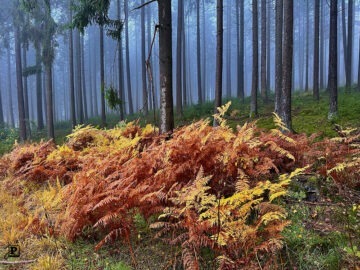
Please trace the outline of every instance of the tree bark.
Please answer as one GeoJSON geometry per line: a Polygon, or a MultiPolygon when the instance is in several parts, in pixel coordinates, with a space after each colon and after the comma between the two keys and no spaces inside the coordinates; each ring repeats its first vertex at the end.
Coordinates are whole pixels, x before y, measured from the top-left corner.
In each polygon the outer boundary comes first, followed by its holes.
{"type": "MultiPolygon", "coordinates": [[[[0,128],[4,125],[4,121],[3,106],[2,97],[1,86],[0,87],[0,128]]],[[[3,74],[0,74],[0,82],[1,80],[1,75],[3,74]]]]}
{"type": "Polygon", "coordinates": [[[54,123],[53,121],[54,117],[53,112],[54,111],[53,104],[53,96],[52,75],[52,68],[50,64],[45,64],[45,68],[46,88],[46,94],[47,120],[47,126],[48,136],[54,140],[55,140],[54,127],[54,123]]]}
{"type": "Polygon", "coordinates": [[[41,50],[39,42],[35,42],[36,58],[36,64],[37,68],[36,77],[36,93],[37,121],[38,127],[37,125],[38,130],[43,130],[44,128],[43,108],[42,97],[43,96],[42,89],[42,75],[41,54],[41,50]]]}
{"type": "MultiPolygon", "coordinates": [[[[222,103],[222,81],[223,59],[223,0],[217,0],[217,27],[216,48],[216,71],[215,92],[215,104],[214,112],[217,113],[217,107],[220,107],[222,103]]],[[[214,126],[217,126],[218,124],[214,118],[214,126]]]]}
{"type": "MultiPolygon", "coordinates": [[[[124,120],[124,103],[125,99],[124,86],[124,79],[123,60],[123,52],[122,39],[122,35],[120,35],[120,39],[118,41],[118,83],[119,91],[118,93],[121,100],[120,107],[120,120],[124,120]]],[[[121,16],[121,5],[120,0],[117,0],[117,19],[120,20],[121,16]]]]}
{"type": "Polygon", "coordinates": [[[337,0],[330,0],[330,29],[329,52],[329,66],[328,81],[328,85],[330,96],[329,113],[328,118],[330,119],[334,118],[337,114],[338,110],[337,97],[337,55],[337,0]]]}
{"type": "Polygon", "coordinates": [[[160,29],[159,30],[159,52],[160,74],[160,133],[172,132],[174,126],[173,103],[172,76],[172,33],[171,14],[171,0],[158,0],[158,12],[160,29]]]}
{"type": "Polygon", "coordinates": [[[129,34],[128,23],[129,19],[128,14],[128,0],[124,0],[125,23],[125,36],[126,34],[125,42],[126,50],[126,63],[127,83],[128,100],[129,108],[129,114],[133,114],[134,113],[132,96],[131,79],[130,69],[129,46],[129,34]]]}
{"type": "Polygon", "coordinates": [[[291,106],[291,96],[292,82],[293,48],[293,0],[284,0],[284,36],[283,51],[282,58],[283,56],[282,79],[281,104],[280,108],[281,108],[279,115],[286,127],[292,132],[291,106]]]}
{"type": "Polygon", "coordinates": [[[348,0],[348,19],[347,46],[346,54],[347,60],[346,69],[347,67],[347,74],[348,74],[346,82],[346,86],[349,91],[352,83],[352,56],[353,36],[353,0],[348,0]]]}
{"type": "Polygon", "coordinates": [[[226,78],[225,83],[226,97],[229,98],[231,97],[231,72],[232,68],[231,67],[231,6],[229,3],[227,6],[226,33],[226,78]]]}
{"type": "Polygon", "coordinates": [[[257,103],[258,81],[258,4],[257,0],[252,0],[252,33],[252,39],[253,45],[252,43],[253,48],[252,50],[253,54],[252,73],[252,82],[251,97],[250,112],[250,116],[251,118],[257,116],[258,113],[257,108],[257,103]]]}
{"type": "MultiPolygon", "coordinates": [[[[31,133],[30,121],[29,116],[29,104],[28,85],[28,79],[27,75],[25,76],[23,76],[23,85],[24,101],[25,121],[27,137],[29,137],[30,139],[31,133]]],[[[27,67],[27,48],[24,46],[22,49],[22,61],[23,65],[22,70],[25,70],[27,67]]]]}
{"type": "Polygon", "coordinates": [[[101,126],[104,127],[106,126],[106,121],[105,102],[105,84],[104,65],[104,30],[103,26],[100,25],[100,79],[101,99],[101,126]]]}
{"type": "Polygon", "coordinates": [[[320,0],[320,68],[319,72],[320,76],[319,81],[320,84],[319,85],[320,89],[324,89],[324,84],[325,86],[324,79],[324,52],[325,46],[324,31],[325,33],[324,24],[324,10],[325,12],[324,5],[325,5],[324,0],[320,0]]]}
{"type": "Polygon", "coordinates": [[[283,33],[282,35],[283,15],[283,0],[276,0],[275,9],[276,16],[275,23],[275,111],[278,115],[279,114],[281,98],[282,80],[282,39],[283,33]]]}
{"type": "Polygon", "coordinates": [[[346,85],[348,84],[348,80],[347,61],[347,42],[346,23],[346,12],[345,0],[342,0],[341,3],[342,22],[342,35],[343,47],[344,65],[345,69],[346,85]]]}
{"type": "Polygon", "coordinates": [[[238,29],[237,34],[238,34],[237,38],[238,50],[238,67],[237,65],[238,77],[237,75],[238,81],[237,96],[242,102],[243,104],[245,95],[244,92],[244,1],[241,1],[235,0],[237,5],[236,9],[238,14],[237,13],[238,29]]]}
{"type": "Polygon", "coordinates": [[[196,36],[197,42],[196,40],[197,46],[197,75],[198,95],[198,102],[200,105],[203,101],[203,97],[201,76],[201,56],[200,37],[200,0],[196,0],[196,36]]]}
{"type": "Polygon", "coordinates": [[[178,10],[177,31],[177,44],[176,51],[177,49],[176,56],[176,109],[178,115],[182,114],[182,64],[182,40],[183,32],[182,34],[183,28],[183,0],[178,0],[178,10]]]}
{"type": "Polygon", "coordinates": [[[267,49],[266,43],[267,37],[267,26],[266,28],[267,20],[267,16],[266,12],[267,12],[266,4],[266,0],[261,0],[261,96],[264,102],[267,102],[267,92],[266,69],[267,49]]]}
{"type": "MultiPolygon", "coordinates": [[[[70,101],[70,119],[71,117],[72,128],[75,128],[76,124],[76,119],[75,102],[75,98],[74,77],[74,60],[73,39],[73,32],[71,26],[69,29],[69,81],[70,101]]],[[[69,0],[69,21],[72,22],[72,0],[69,0]]]]}
{"type": "Polygon", "coordinates": [[[7,48],[7,61],[8,85],[8,103],[9,101],[8,107],[9,111],[8,113],[10,122],[9,120],[9,123],[10,127],[14,127],[15,125],[14,117],[14,113],[12,97],[12,87],[11,64],[11,58],[10,60],[11,55],[10,48],[10,44],[7,48]]]}
{"type": "Polygon", "coordinates": [[[305,92],[308,92],[309,88],[309,30],[310,32],[309,25],[309,0],[306,0],[306,44],[305,63],[305,92]]]}
{"type": "MultiPolygon", "coordinates": [[[[143,107],[144,115],[148,115],[148,99],[147,86],[146,75],[146,71],[145,60],[146,62],[145,53],[145,7],[144,7],[142,8],[141,9],[141,57],[142,77],[142,91],[143,103],[143,107]]],[[[141,4],[144,4],[144,0],[141,0],[141,4]]]]}
{"type": "Polygon", "coordinates": [[[18,26],[16,26],[15,29],[15,47],[16,69],[17,91],[18,106],[19,128],[20,141],[23,142],[27,139],[25,114],[24,101],[24,93],[23,89],[22,70],[21,52],[20,35],[20,30],[18,26]]]}
{"type": "Polygon", "coordinates": [[[74,39],[75,53],[75,60],[76,65],[75,72],[75,83],[77,95],[77,112],[78,116],[79,124],[83,124],[84,120],[83,101],[82,89],[81,58],[81,54],[80,35],[80,31],[76,28],[74,33],[75,37],[74,39]]]}
{"type": "Polygon", "coordinates": [[[319,18],[320,4],[320,0],[315,0],[314,21],[314,54],[313,75],[313,96],[316,101],[319,101],[319,18]]]}
{"type": "Polygon", "coordinates": [[[80,41],[81,51],[80,49],[81,57],[81,70],[82,88],[82,97],[83,103],[82,101],[83,107],[83,111],[84,121],[86,122],[88,119],[87,100],[87,90],[86,86],[85,69],[85,56],[84,41],[84,37],[82,34],[80,41]]]}

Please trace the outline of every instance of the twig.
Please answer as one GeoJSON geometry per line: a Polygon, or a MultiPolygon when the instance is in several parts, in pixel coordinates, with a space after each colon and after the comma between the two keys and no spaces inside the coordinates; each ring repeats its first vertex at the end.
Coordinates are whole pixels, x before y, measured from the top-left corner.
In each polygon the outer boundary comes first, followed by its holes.
{"type": "Polygon", "coordinates": [[[153,2],[158,1],[156,0],[151,0],[147,2],[131,10],[132,11],[139,9],[140,9],[145,6],[153,2]]]}
{"type": "Polygon", "coordinates": [[[16,261],[0,261],[0,264],[12,265],[21,264],[25,264],[32,263],[36,261],[36,259],[32,259],[34,260],[30,260],[16,261]]]}
{"type": "Polygon", "coordinates": [[[258,258],[257,253],[258,252],[255,253],[257,261],[261,270],[262,270],[262,267],[258,258]]]}

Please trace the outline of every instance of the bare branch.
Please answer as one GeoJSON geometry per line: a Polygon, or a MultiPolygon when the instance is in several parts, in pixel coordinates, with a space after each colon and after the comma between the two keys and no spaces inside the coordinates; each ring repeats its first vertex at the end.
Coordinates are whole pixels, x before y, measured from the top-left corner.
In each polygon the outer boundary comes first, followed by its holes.
{"type": "Polygon", "coordinates": [[[140,9],[145,6],[153,2],[158,1],[156,0],[151,0],[147,2],[131,10],[132,11],[139,9],[140,9]]]}

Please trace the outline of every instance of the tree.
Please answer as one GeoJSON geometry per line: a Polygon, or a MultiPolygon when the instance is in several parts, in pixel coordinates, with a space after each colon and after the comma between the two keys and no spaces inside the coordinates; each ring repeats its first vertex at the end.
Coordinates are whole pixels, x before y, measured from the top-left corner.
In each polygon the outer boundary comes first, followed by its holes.
{"type": "Polygon", "coordinates": [[[133,114],[134,111],[133,106],[132,94],[131,83],[130,63],[129,52],[129,39],[128,22],[129,18],[128,13],[128,0],[124,0],[125,23],[125,50],[126,64],[127,84],[128,99],[129,109],[129,114],[133,114]]]}
{"type": "Polygon", "coordinates": [[[348,27],[347,38],[347,42],[346,59],[347,57],[346,66],[346,74],[347,72],[346,81],[346,85],[347,89],[350,89],[352,81],[352,58],[353,28],[353,0],[348,0],[348,27]]]}
{"type": "Polygon", "coordinates": [[[231,16],[231,6],[229,3],[227,6],[226,31],[226,43],[225,41],[226,47],[226,78],[225,83],[226,97],[229,98],[231,97],[231,69],[232,71],[231,64],[231,16]]]}
{"type": "Polygon", "coordinates": [[[267,31],[266,27],[267,21],[267,16],[266,12],[267,12],[266,4],[266,0],[261,0],[261,96],[264,102],[267,102],[267,94],[266,67],[267,53],[270,53],[266,51],[267,47],[266,45],[267,36],[267,31]]]}
{"type": "Polygon", "coordinates": [[[337,115],[338,108],[337,99],[337,41],[337,0],[330,0],[330,29],[329,52],[329,66],[328,81],[328,85],[330,96],[330,100],[329,113],[328,118],[331,119],[337,115]]]}
{"type": "Polygon", "coordinates": [[[202,84],[201,77],[201,60],[200,33],[200,0],[196,0],[196,36],[197,42],[196,40],[197,46],[197,75],[198,95],[198,103],[201,104],[204,100],[202,93],[202,87],[201,82],[202,84]]]}
{"type": "Polygon", "coordinates": [[[308,92],[309,88],[308,84],[309,82],[309,43],[309,0],[306,0],[306,34],[305,57],[305,92],[308,92]]]}
{"type": "Polygon", "coordinates": [[[276,15],[275,24],[275,112],[279,114],[281,98],[282,78],[282,40],[283,10],[283,0],[276,0],[275,5],[275,17],[276,15]]]}
{"type": "MultiPolygon", "coordinates": [[[[120,34],[118,42],[118,80],[119,80],[118,84],[119,92],[119,96],[122,102],[120,104],[120,120],[124,120],[124,102],[125,98],[124,91],[124,81],[123,62],[122,36],[120,34]]],[[[121,11],[121,5],[120,0],[117,0],[117,20],[120,21],[121,11]]]]}
{"type": "Polygon", "coordinates": [[[164,133],[168,132],[172,132],[174,126],[173,103],[172,78],[172,39],[171,6],[171,0],[158,0],[159,31],[159,51],[160,73],[160,132],[164,133]]]}
{"type": "MultiPolygon", "coordinates": [[[[1,86],[0,88],[0,127],[4,125],[4,121],[3,108],[2,95],[1,90],[1,86]]],[[[0,80],[1,82],[1,78],[0,80]]]]}
{"type": "MultiPolygon", "coordinates": [[[[222,103],[222,82],[223,60],[223,0],[217,0],[217,23],[216,52],[216,70],[215,91],[215,107],[214,112],[217,113],[217,107],[220,107],[222,103]]],[[[214,118],[214,126],[218,125],[218,124],[214,118]]]]}
{"type": "Polygon", "coordinates": [[[279,115],[288,130],[292,131],[291,108],[291,96],[292,82],[293,48],[293,0],[284,0],[284,36],[283,51],[282,55],[283,59],[282,76],[282,85],[281,98],[280,111],[279,115]]]}
{"type": "Polygon", "coordinates": [[[104,27],[101,23],[99,26],[99,31],[100,45],[99,50],[100,48],[100,77],[101,101],[101,126],[104,127],[106,126],[106,120],[105,101],[105,77],[104,58],[104,27]]]}
{"type": "MultiPolygon", "coordinates": [[[[9,122],[10,127],[14,127],[15,126],[14,115],[13,105],[12,96],[12,87],[11,64],[11,57],[10,44],[6,44],[5,46],[7,49],[7,67],[8,85],[8,99],[9,105],[8,103],[9,113],[9,118],[7,119],[11,120],[9,122]]],[[[9,39],[8,40],[11,38],[8,36],[9,39]]]]}
{"type": "Polygon", "coordinates": [[[257,115],[258,113],[257,108],[257,103],[258,81],[258,5],[257,0],[252,0],[252,33],[252,39],[253,45],[252,50],[253,54],[252,75],[252,83],[251,96],[250,113],[250,117],[258,116],[257,115]]]}
{"type": "Polygon", "coordinates": [[[176,51],[177,49],[176,56],[176,109],[178,114],[182,114],[182,64],[182,50],[183,24],[184,17],[183,4],[183,0],[179,0],[178,3],[178,11],[177,32],[177,44],[176,51]]]}
{"type": "Polygon", "coordinates": [[[313,76],[313,96],[316,101],[319,101],[319,26],[320,0],[315,0],[314,21],[314,55],[313,76]]]}
{"type": "MultiPolygon", "coordinates": [[[[69,36],[69,77],[70,105],[70,115],[72,126],[72,128],[75,128],[76,124],[75,102],[74,78],[74,55],[73,46],[73,32],[71,27],[70,27],[68,32],[69,36]]],[[[73,0],[69,0],[69,21],[72,22],[72,10],[73,0]]]]}
{"type": "Polygon", "coordinates": [[[237,50],[238,54],[237,59],[237,96],[243,103],[244,101],[244,1],[240,1],[236,0],[236,7],[237,29],[237,50]]]}
{"type": "MultiPolygon", "coordinates": [[[[143,108],[144,114],[147,115],[148,113],[148,101],[147,86],[146,75],[146,71],[145,60],[146,62],[145,55],[145,10],[143,7],[141,10],[141,54],[142,80],[143,108]]],[[[144,0],[142,0],[140,4],[144,4],[144,0]]]]}
{"type": "Polygon", "coordinates": [[[343,49],[344,63],[345,69],[346,83],[348,82],[348,78],[347,59],[347,42],[346,23],[346,17],[345,19],[346,14],[345,10],[346,10],[345,4],[345,0],[343,0],[341,1],[342,25],[342,33],[343,49]]]}

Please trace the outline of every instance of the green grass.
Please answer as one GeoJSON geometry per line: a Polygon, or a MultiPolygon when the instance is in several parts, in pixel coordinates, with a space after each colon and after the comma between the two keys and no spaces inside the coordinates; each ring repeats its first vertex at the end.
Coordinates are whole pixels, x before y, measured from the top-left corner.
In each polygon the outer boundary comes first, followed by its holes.
{"type": "MultiPolygon", "coordinates": [[[[345,89],[341,88],[339,91],[339,96],[338,101],[339,113],[337,118],[330,121],[328,119],[328,109],[329,97],[326,92],[322,92],[319,102],[314,101],[311,93],[297,92],[293,94],[292,105],[292,114],[293,128],[295,132],[309,134],[318,133],[320,138],[337,136],[333,128],[335,123],[347,127],[358,127],[360,116],[360,93],[353,89],[351,93],[345,93],[345,89]]],[[[241,125],[248,121],[256,120],[259,127],[266,129],[274,128],[272,113],[274,109],[273,101],[275,96],[271,95],[268,103],[264,104],[260,98],[258,102],[258,117],[251,119],[249,118],[250,106],[250,97],[247,97],[242,104],[239,99],[234,98],[230,99],[232,104],[228,113],[228,122],[229,126],[235,129],[237,125],[241,125]],[[235,116],[230,116],[235,109],[237,112],[235,116]]],[[[181,126],[203,118],[211,118],[214,113],[214,102],[206,102],[203,104],[198,104],[184,107],[182,114],[176,113],[176,107],[174,112],[175,118],[175,126],[181,126]]],[[[11,150],[12,146],[18,135],[18,129],[0,128],[0,155],[11,150]]],[[[127,116],[125,121],[139,121],[140,126],[149,123],[158,125],[158,111],[156,111],[155,122],[153,111],[150,111],[146,116],[142,113],[137,113],[127,116]]],[[[56,144],[62,143],[66,140],[66,136],[71,133],[71,125],[69,121],[63,121],[55,124],[56,144]]],[[[46,130],[37,131],[35,125],[33,125],[31,141],[39,141],[43,138],[47,138],[46,130]]],[[[107,128],[113,128],[119,121],[119,115],[113,114],[107,114],[107,128]]],[[[84,124],[90,124],[94,126],[101,127],[101,117],[92,117],[84,124]]],[[[224,105],[228,100],[223,100],[224,105]]]]}

